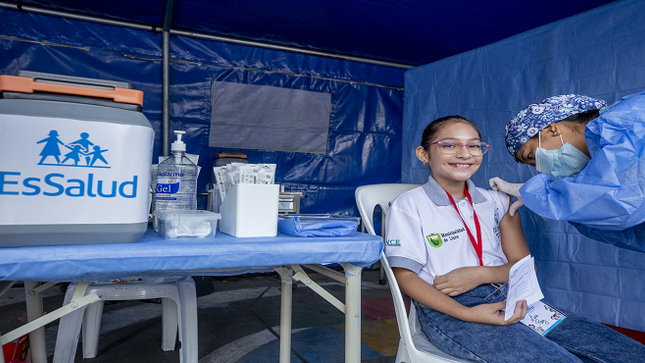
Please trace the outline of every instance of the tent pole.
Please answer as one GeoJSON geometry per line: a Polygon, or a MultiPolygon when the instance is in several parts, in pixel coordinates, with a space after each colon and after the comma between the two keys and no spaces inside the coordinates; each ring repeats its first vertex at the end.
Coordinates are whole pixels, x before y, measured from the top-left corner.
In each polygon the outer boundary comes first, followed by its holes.
{"type": "Polygon", "coordinates": [[[366,58],[344,55],[307,49],[290,47],[267,43],[239,39],[227,37],[176,30],[171,30],[171,34],[175,35],[222,42],[253,47],[263,48],[268,49],[322,57],[342,60],[395,68],[406,69],[415,67],[415,65],[411,65],[366,58]]]}
{"type": "MultiPolygon", "coordinates": [[[[171,35],[175,35],[229,43],[262,48],[316,56],[382,66],[394,68],[407,69],[417,66],[413,65],[383,61],[372,59],[338,54],[299,48],[283,46],[274,44],[251,41],[227,37],[197,33],[168,29],[171,35]]],[[[29,6],[23,5],[19,8],[18,4],[0,1],[0,8],[35,13],[44,15],[62,17],[77,20],[141,30],[157,33],[161,32],[160,28],[156,26],[130,22],[118,21],[89,16],[80,15],[61,11],[50,10],[29,6]]]]}
{"type": "Polygon", "coordinates": [[[162,59],[163,63],[162,76],[162,156],[168,156],[170,147],[170,131],[169,112],[170,108],[169,91],[169,53],[170,33],[167,31],[163,31],[163,55],[162,59]]]}
{"type": "Polygon", "coordinates": [[[169,119],[170,105],[170,91],[169,86],[170,82],[169,77],[170,49],[170,28],[172,21],[172,15],[174,3],[174,0],[167,0],[166,5],[166,11],[164,19],[163,40],[163,53],[162,58],[163,62],[162,71],[162,99],[163,103],[162,118],[162,156],[169,156],[170,142],[170,123],[169,119]]]}
{"type": "Polygon", "coordinates": [[[0,1],[0,8],[4,8],[12,10],[38,14],[43,15],[59,17],[75,20],[93,22],[108,25],[129,28],[146,31],[159,32],[160,30],[155,26],[138,23],[106,19],[102,18],[82,15],[60,11],[46,9],[25,5],[21,5],[14,3],[9,3],[0,1]]]}

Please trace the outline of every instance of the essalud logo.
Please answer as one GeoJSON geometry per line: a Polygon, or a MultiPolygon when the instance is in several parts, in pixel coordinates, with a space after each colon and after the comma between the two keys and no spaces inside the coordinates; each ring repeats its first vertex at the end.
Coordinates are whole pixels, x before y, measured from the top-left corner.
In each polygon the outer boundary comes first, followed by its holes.
{"type": "MultiPolygon", "coordinates": [[[[22,172],[8,171],[0,171],[0,195],[44,196],[53,197],[61,196],[76,197],[89,197],[114,198],[118,196],[130,199],[136,198],[138,175],[133,175],[131,180],[119,181],[114,180],[110,181],[100,179],[92,173],[88,173],[86,177],[78,178],[79,171],[72,173],[74,177],[68,178],[63,172],[53,172],[46,175],[42,178],[33,176],[21,176],[22,172]]],[[[57,130],[51,130],[46,138],[35,142],[38,144],[44,144],[37,165],[48,168],[55,167],[65,167],[59,170],[74,168],[111,169],[105,156],[108,151],[91,141],[89,133],[81,131],[79,140],[68,142],[62,142],[57,130]],[[61,146],[70,150],[62,156],[61,146]]]]}

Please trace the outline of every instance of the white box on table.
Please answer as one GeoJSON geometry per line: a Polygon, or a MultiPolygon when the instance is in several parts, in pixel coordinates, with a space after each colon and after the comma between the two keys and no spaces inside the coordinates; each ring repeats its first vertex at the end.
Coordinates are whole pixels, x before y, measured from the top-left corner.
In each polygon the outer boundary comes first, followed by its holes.
{"type": "Polygon", "coordinates": [[[238,237],[273,237],[277,235],[277,229],[279,198],[279,184],[235,184],[228,193],[220,207],[221,220],[219,228],[221,232],[238,237]]]}

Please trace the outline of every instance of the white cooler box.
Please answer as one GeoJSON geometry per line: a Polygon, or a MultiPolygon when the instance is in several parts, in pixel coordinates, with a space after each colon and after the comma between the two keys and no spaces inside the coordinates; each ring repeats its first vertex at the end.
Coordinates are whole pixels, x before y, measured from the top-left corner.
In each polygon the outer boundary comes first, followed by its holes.
{"type": "Polygon", "coordinates": [[[0,76],[0,195],[0,247],[70,244],[122,243],[135,242],[145,233],[148,224],[149,192],[154,134],[151,124],[141,111],[143,92],[131,89],[128,83],[22,71],[16,76],[0,76]]]}

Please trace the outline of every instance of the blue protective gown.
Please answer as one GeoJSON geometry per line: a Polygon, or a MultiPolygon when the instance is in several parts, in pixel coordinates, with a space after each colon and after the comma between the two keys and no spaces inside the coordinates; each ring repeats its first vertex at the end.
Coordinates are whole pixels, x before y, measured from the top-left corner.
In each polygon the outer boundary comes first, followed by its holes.
{"type": "Polygon", "coordinates": [[[585,136],[591,160],[580,173],[572,177],[556,178],[547,174],[540,174],[528,180],[520,190],[525,206],[542,217],[551,219],[568,221],[573,225],[585,236],[621,247],[645,252],[645,90],[625,97],[617,101],[597,118],[588,123],[585,130],[585,136]]]}

